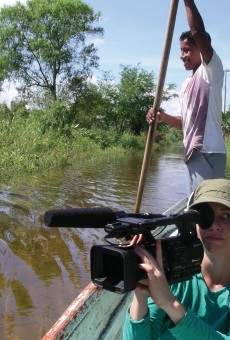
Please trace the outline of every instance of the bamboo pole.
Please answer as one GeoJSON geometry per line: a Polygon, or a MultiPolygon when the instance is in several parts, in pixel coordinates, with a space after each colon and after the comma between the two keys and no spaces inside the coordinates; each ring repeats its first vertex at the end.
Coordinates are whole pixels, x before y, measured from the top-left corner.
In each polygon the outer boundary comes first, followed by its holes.
{"type": "MultiPolygon", "coordinates": [[[[171,4],[170,11],[166,33],[165,41],[158,81],[155,98],[153,106],[154,113],[155,111],[156,113],[160,106],[163,90],[165,79],[168,62],[171,46],[176,17],[178,5],[178,0],[171,0],[171,4]]],[[[135,212],[138,213],[140,209],[142,197],[143,195],[144,185],[148,168],[151,155],[152,147],[155,138],[155,134],[157,125],[157,119],[156,118],[152,124],[149,127],[143,159],[141,172],[139,181],[138,190],[136,198],[135,208],[135,212]]]]}

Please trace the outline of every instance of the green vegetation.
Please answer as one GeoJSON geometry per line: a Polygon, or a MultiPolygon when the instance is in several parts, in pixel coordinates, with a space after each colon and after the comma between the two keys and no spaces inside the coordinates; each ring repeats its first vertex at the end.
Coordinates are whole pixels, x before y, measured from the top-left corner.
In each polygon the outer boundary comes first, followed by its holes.
{"type": "MultiPolygon", "coordinates": [[[[84,157],[90,158],[95,157],[102,153],[121,152],[126,152],[132,148],[136,150],[143,150],[145,143],[145,132],[135,135],[127,131],[121,134],[113,128],[103,129],[102,127],[88,128],[83,127],[79,124],[65,124],[55,128],[52,126],[58,122],[55,120],[44,120],[50,114],[52,118],[53,111],[29,111],[19,103],[19,105],[13,105],[14,111],[9,110],[5,105],[0,106],[1,123],[0,136],[2,142],[0,145],[1,158],[0,159],[0,169],[2,178],[6,179],[15,175],[23,174],[52,168],[65,166],[84,157]],[[51,124],[50,128],[45,124],[51,124]]],[[[164,142],[165,130],[162,135],[160,132],[157,137],[158,143],[164,142]]],[[[176,134],[171,132],[171,138],[175,141],[180,138],[175,138],[176,134]]],[[[64,112],[60,111],[60,116],[64,112]]],[[[163,125],[160,130],[164,130],[163,125]]]]}
{"type": "Polygon", "coordinates": [[[98,59],[94,44],[88,42],[91,37],[102,33],[103,29],[96,25],[100,14],[94,13],[93,9],[80,0],[29,0],[26,5],[17,2],[16,6],[7,6],[0,10],[0,80],[10,79],[18,82],[18,87],[23,93],[23,98],[32,96],[37,98],[54,100],[72,97],[72,100],[74,100],[76,85],[80,86],[81,82],[89,77],[92,73],[92,68],[98,67],[98,59]]]}
{"type": "MultiPolygon", "coordinates": [[[[19,95],[16,101],[12,103],[10,108],[3,104],[0,105],[0,135],[1,141],[0,150],[1,154],[0,167],[2,178],[50,168],[64,166],[81,157],[93,157],[100,153],[115,151],[124,152],[128,149],[140,150],[144,148],[145,142],[145,136],[148,128],[145,118],[147,110],[153,103],[156,85],[155,76],[138,66],[122,66],[120,76],[120,80],[115,82],[111,74],[105,73],[96,84],[90,81],[94,69],[98,67],[98,57],[91,36],[103,35],[103,29],[97,25],[100,15],[81,0],[28,0],[25,6],[19,3],[14,6],[3,7],[0,12],[0,81],[14,81],[19,91],[19,95]]],[[[170,129],[164,125],[159,125],[156,143],[177,143],[181,136],[181,132],[170,129]]],[[[175,96],[173,84],[169,84],[163,94],[163,102],[175,96]]]]}
{"type": "Polygon", "coordinates": [[[229,110],[222,114],[223,124],[223,129],[225,136],[229,136],[230,132],[230,107],[229,110]]]}

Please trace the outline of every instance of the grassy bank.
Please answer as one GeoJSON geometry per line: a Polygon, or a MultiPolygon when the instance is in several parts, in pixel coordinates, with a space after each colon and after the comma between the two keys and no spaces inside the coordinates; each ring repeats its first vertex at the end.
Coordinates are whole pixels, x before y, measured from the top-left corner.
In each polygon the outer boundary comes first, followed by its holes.
{"type": "MultiPolygon", "coordinates": [[[[125,133],[121,135],[112,130],[84,129],[77,126],[70,126],[64,130],[48,130],[44,133],[35,116],[25,119],[21,118],[15,119],[10,123],[6,120],[2,120],[0,134],[1,141],[0,150],[1,153],[0,164],[1,177],[4,181],[13,176],[25,175],[27,173],[34,173],[48,169],[66,166],[82,158],[94,158],[106,153],[125,153],[131,150],[141,151],[144,150],[145,144],[146,134],[136,135],[125,133]]],[[[174,143],[179,140],[173,132],[165,134],[163,129],[158,135],[155,149],[161,148],[165,144],[174,143]]]]}

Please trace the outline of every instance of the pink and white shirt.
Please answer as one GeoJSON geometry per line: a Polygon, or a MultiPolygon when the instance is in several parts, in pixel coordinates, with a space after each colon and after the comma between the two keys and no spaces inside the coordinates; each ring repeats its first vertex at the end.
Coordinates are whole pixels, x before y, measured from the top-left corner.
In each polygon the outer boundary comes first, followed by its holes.
{"type": "Polygon", "coordinates": [[[183,82],[179,97],[180,106],[180,110],[179,114],[182,118],[183,136],[183,140],[185,151],[185,160],[189,160],[194,150],[198,150],[204,153],[226,153],[225,148],[222,129],[221,125],[222,121],[221,117],[222,105],[222,90],[224,74],[222,62],[214,50],[213,55],[208,65],[203,61],[194,74],[188,78],[183,82]]]}

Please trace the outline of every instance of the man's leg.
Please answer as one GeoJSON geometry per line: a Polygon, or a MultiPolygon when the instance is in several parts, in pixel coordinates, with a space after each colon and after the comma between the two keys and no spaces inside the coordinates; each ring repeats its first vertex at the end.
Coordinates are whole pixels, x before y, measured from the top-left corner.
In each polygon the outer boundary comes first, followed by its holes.
{"type": "Polygon", "coordinates": [[[218,153],[202,153],[198,151],[194,151],[194,153],[186,164],[188,169],[190,179],[190,183],[191,191],[193,191],[202,180],[206,179],[217,178],[221,178],[225,177],[226,161],[226,154],[218,153]]]}

